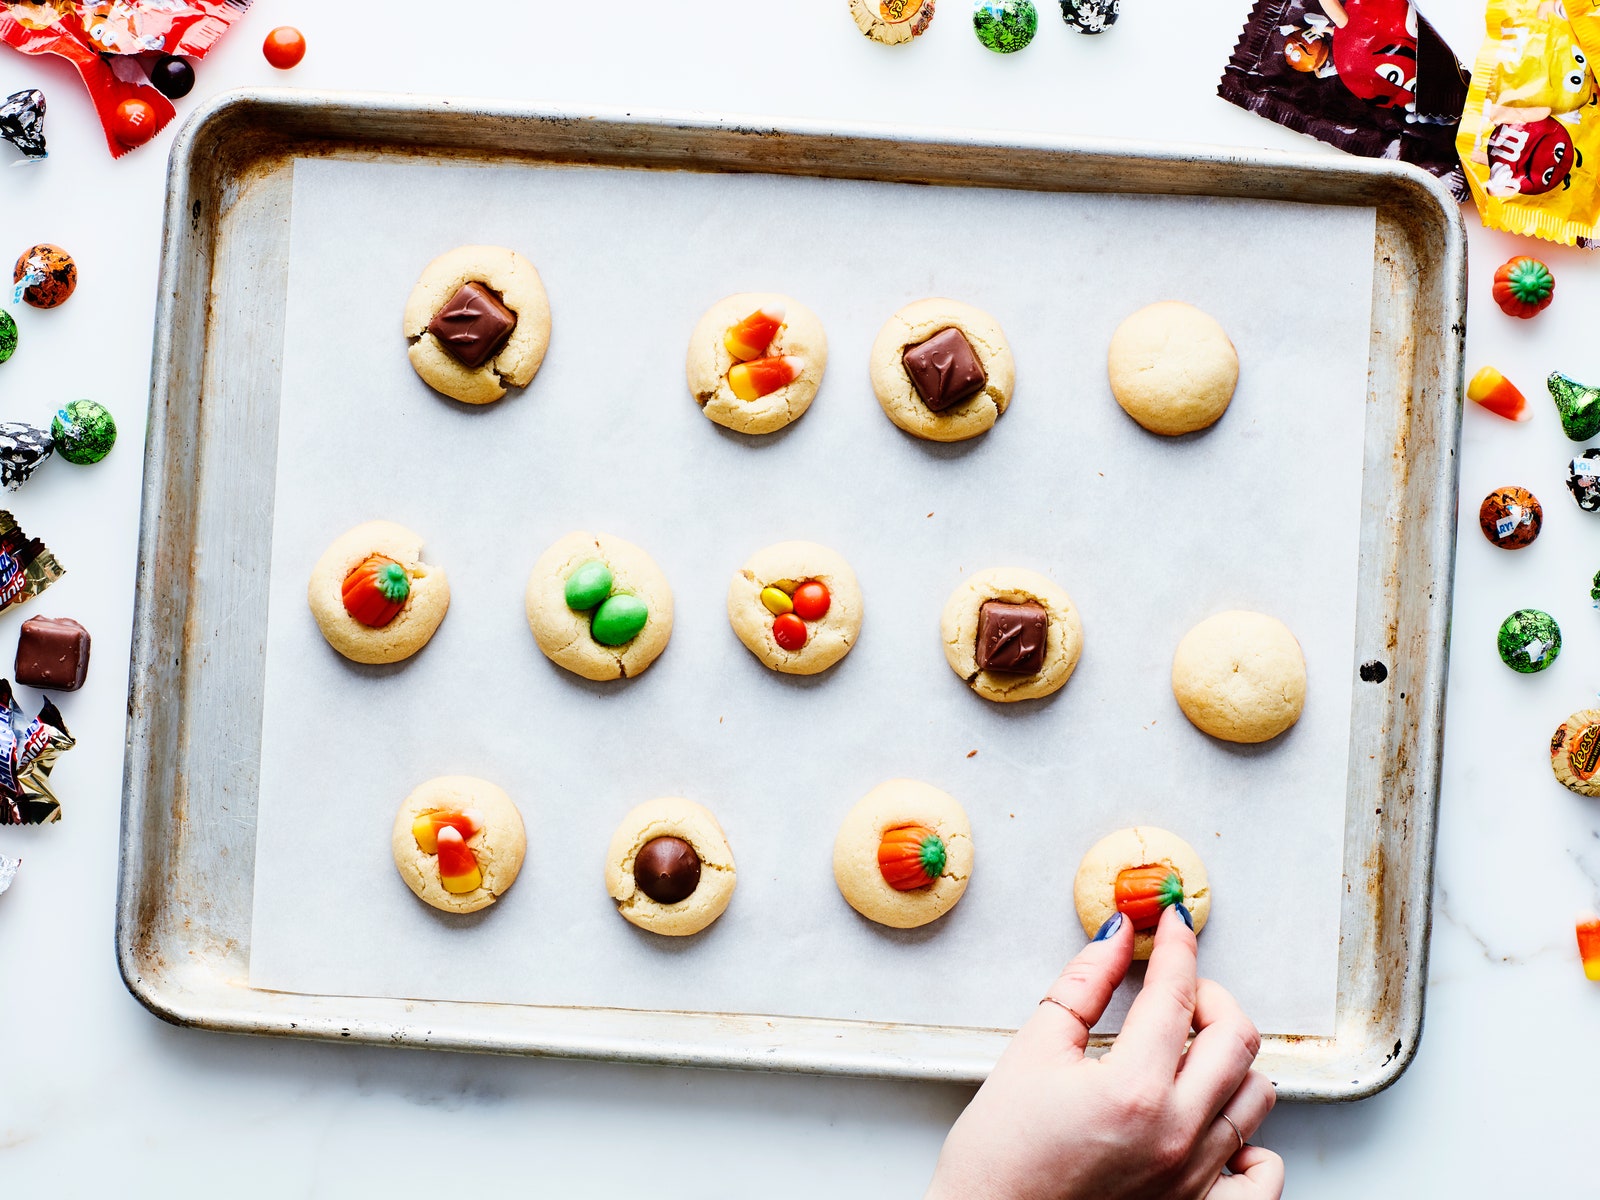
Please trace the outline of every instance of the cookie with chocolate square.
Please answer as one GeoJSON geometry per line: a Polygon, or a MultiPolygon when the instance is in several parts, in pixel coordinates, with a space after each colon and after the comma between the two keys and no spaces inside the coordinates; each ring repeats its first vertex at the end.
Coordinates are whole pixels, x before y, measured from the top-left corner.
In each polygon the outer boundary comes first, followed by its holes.
{"type": "Polygon", "coordinates": [[[1010,403],[1015,381],[1015,363],[1005,335],[992,315],[952,299],[934,298],[914,302],[895,313],[880,330],[870,355],[870,372],[875,393],[886,415],[902,430],[927,441],[954,442],[977,437],[991,429],[1010,403]]]}
{"type": "Polygon", "coordinates": [[[486,404],[505,396],[508,387],[526,387],[538,370],[548,347],[551,324],[548,298],[538,272],[529,261],[510,249],[491,246],[462,246],[432,260],[413,289],[404,312],[404,332],[410,343],[409,358],[418,375],[434,389],[463,403],[486,404]]]}
{"type": "Polygon", "coordinates": [[[946,602],[940,621],[946,657],[952,669],[981,697],[998,703],[1039,698],[1060,690],[1075,669],[1084,639],[1079,614],[1066,591],[1045,576],[1020,568],[994,568],[978,572],[957,587],[946,602]]]}

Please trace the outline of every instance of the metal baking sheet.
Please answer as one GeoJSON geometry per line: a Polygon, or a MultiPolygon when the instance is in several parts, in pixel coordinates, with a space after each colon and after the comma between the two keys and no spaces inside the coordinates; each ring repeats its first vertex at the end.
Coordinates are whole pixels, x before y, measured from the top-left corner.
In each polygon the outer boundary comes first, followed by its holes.
{"type": "Polygon", "coordinates": [[[1336,1026],[1331,1038],[1270,1038],[1262,1062],[1286,1094],[1330,1100],[1368,1093],[1395,1077],[1413,1052],[1420,1023],[1450,568],[1460,365],[1462,238],[1455,209],[1426,179],[1387,164],[1149,150],[1036,140],[996,145],[946,135],[771,129],[669,118],[592,118],[446,102],[252,93],[225,98],[197,117],[175,148],[152,410],[131,715],[119,945],[125,975],[137,996],[168,1019],[221,1028],[521,1052],[961,1079],[980,1079],[1005,1039],[1004,1031],[833,1020],[290,995],[249,989],[247,975],[265,606],[246,580],[267,572],[292,160],[296,157],[446,156],[501,163],[577,163],[1084,191],[1234,196],[1376,206],[1378,216],[1357,652],[1390,664],[1386,686],[1355,684],[1345,842],[1346,885],[1336,1026]]]}

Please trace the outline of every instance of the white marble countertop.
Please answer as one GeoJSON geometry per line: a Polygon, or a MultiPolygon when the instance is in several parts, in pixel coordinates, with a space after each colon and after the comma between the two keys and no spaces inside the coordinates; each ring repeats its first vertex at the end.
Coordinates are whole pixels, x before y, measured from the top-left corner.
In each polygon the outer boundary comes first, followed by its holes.
{"type": "MultiPolygon", "coordinates": [[[[51,159],[40,167],[0,171],[5,259],[41,239],[68,246],[83,268],[78,295],[54,314],[27,313],[24,348],[0,372],[0,418],[36,419],[80,395],[104,401],[119,418],[123,438],[107,462],[90,470],[55,464],[4,503],[71,567],[41,610],[80,618],[96,637],[90,683],[60,705],[80,744],[57,768],[68,819],[44,830],[0,830],[0,851],[26,860],[0,914],[0,1195],[201,1194],[322,1196],[476,1189],[568,1197],[736,1195],[918,1197],[965,1088],[595,1066],[246,1039],[175,1030],[150,1017],[121,986],[112,947],[128,638],[167,132],[154,146],[112,163],[78,81],[64,65],[0,51],[0,95],[37,85],[48,92],[51,159]]],[[[1586,594],[1600,557],[1600,517],[1581,513],[1563,493],[1568,444],[1540,382],[1552,368],[1600,382],[1600,342],[1585,325],[1600,303],[1600,269],[1587,255],[1483,232],[1469,214],[1472,277],[1467,368],[1494,362],[1530,396],[1535,419],[1515,427],[1468,406],[1463,439],[1459,570],[1426,1034],[1413,1067],[1389,1092],[1346,1107],[1281,1106],[1257,1139],[1286,1156],[1290,1196],[1593,1194],[1580,1151],[1594,1137],[1593,1085],[1600,1076],[1600,986],[1585,982],[1572,943],[1575,913],[1600,901],[1600,808],[1552,782],[1543,746],[1560,719],[1595,700],[1600,627],[1586,594]],[[1497,661],[1492,636],[1502,616],[1523,605],[1551,610],[1566,635],[1562,661],[1540,676],[1516,677],[1497,661]],[[1533,323],[1503,318],[1487,294],[1491,268],[1514,251],[1539,253],[1559,279],[1556,304],[1533,323]],[[1532,487],[1546,508],[1543,536],[1515,555],[1493,549],[1475,529],[1478,499],[1508,482],[1532,487]]],[[[262,0],[199,70],[200,84],[179,112],[226,86],[271,85],[461,94],[586,106],[647,107],[1224,143],[1317,152],[1317,144],[1214,99],[1214,86],[1248,6],[1244,0],[1126,0],[1122,23],[1098,40],[1068,33],[1046,0],[1035,45],[1010,59],[988,54],[971,37],[965,0],[943,0],[932,30],[911,50],[881,50],[855,34],[843,0],[488,2],[262,0]],[[311,51],[293,74],[272,72],[258,51],[267,28],[298,23],[311,51]]],[[[1433,0],[1423,8],[1465,57],[1475,53],[1483,0],[1433,0]]],[[[0,662],[10,663],[18,620],[0,629],[0,662]]]]}

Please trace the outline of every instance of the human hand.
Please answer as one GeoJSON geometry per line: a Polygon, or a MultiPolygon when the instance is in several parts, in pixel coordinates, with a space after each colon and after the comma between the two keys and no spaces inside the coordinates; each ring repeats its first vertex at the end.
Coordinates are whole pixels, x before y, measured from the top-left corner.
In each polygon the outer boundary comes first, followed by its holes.
{"type": "Polygon", "coordinates": [[[1259,1034],[1230,994],[1213,980],[1197,979],[1195,936],[1176,906],[1162,914],[1145,981],[1112,1048],[1100,1060],[1085,1057],[1090,1028],[1099,1019],[1133,959],[1133,924],[1118,913],[1064,970],[947,1136],[926,1200],[1279,1200],[1284,1180],[1283,1160],[1270,1151],[1246,1144],[1276,1102],[1272,1083],[1251,1067],[1260,1046],[1259,1034]],[[1190,1028],[1198,1032],[1185,1053],[1190,1028]]]}

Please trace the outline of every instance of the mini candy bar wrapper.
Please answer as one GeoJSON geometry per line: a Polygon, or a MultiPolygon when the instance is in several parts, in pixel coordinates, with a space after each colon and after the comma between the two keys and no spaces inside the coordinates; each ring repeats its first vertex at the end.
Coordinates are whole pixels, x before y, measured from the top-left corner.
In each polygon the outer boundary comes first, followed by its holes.
{"type": "Polygon", "coordinates": [[[14,145],[25,156],[16,165],[40,161],[47,156],[43,124],[46,105],[44,93],[36,89],[19,91],[10,95],[0,106],[0,137],[14,145]]]}
{"type": "Polygon", "coordinates": [[[49,777],[58,756],[75,745],[55,705],[46,699],[33,721],[25,721],[9,680],[0,679],[0,825],[29,825],[51,823],[60,820],[60,803],[49,786],[49,777]]]}
{"type": "Polygon", "coordinates": [[[8,890],[14,880],[17,871],[21,864],[21,860],[0,855],[0,895],[8,890]]]}
{"type": "Polygon", "coordinates": [[[43,592],[65,572],[41,539],[28,539],[9,511],[0,510],[0,613],[43,592]]]}
{"type": "Polygon", "coordinates": [[[27,480],[36,468],[49,458],[54,448],[54,438],[48,430],[39,429],[21,422],[7,421],[0,423],[0,486],[7,490],[15,490],[27,480]]]}
{"type": "Polygon", "coordinates": [[[1560,0],[1490,0],[1486,15],[1487,35],[1477,59],[1456,145],[1484,226],[1564,244],[1591,245],[1600,213],[1600,111],[1596,104],[1595,78],[1560,0]]]}
{"type": "Polygon", "coordinates": [[[1467,95],[1467,76],[1446,44],[1407,0],[1257,0],[1219,83],[1218,96],[1245,109],[1358,156],[1400,159],[1421,167],[1443,180],[1460,201],[1468,194],[1455,149],[1456,130],[1467,95]]]}
{"type": "Polygon", "coordinates": [[[154,135],[176,115],[172,103],[149,82],[147,71],[135,55],[202,57],[250,5],[252,0],[8,0],[0,10],[0,40],[27,54],[52,54],[66,58],[77,70],[91,96],[114,158],[130,149],[114,136],[118,104],[135,96],[151,104],[155,117],[154,135]]]}

